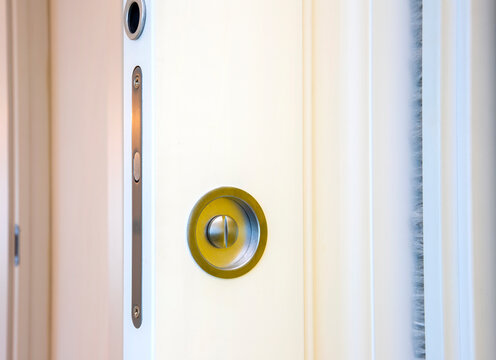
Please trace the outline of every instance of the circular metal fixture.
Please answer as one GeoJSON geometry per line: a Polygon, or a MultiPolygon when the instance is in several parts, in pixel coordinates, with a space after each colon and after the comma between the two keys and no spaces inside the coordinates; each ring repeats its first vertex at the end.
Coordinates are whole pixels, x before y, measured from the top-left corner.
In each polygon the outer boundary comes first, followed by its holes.
{"type": "Polygon", "coordinates": [[[206,193],[196,204],[191,212],[188,224],[188,243],[192,256],[201,268],[211,275],[222,278],[234,278],[243,275],[252,269],[258,262],[262,256],[265,249],[267,238],[267,225],[264,213],[256,200],[248,193],[240,189],[232,187],[222,187],[206,193]]]}
{"type": "Polygon", "coordinates": [[[144,0],[127,0],[125,7],[124,14],[124,27],[127,35],[131,40],[135,40],[139,38],[143,30],[146,18],[146,12],[144,0]]]}

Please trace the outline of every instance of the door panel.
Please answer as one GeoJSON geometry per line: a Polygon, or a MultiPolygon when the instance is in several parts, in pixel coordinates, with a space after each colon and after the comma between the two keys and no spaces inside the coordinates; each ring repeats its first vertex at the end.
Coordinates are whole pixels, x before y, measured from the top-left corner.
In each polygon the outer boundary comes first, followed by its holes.
{"type": "Polygon", "coordinates": [[[155,3],[154,22],[154,75],[156,180],[156,359],[168,359],[219,359],[301,359],[303,355],[303,314],[302,213],[301,22],[300,2],[283,0],[198,2],[171,1],[155,3]],[[257,199],[265,213],[268,225],[268,238],[266,250],[257,266],[243,277],[228,280],[212,277],[199,268],[190,254],[185,235],[189,215],[196,201],[207,192],[221,186],[235,186],[248,192],[257,199]]]}
{"type": "Polygon", "coordinates": [[[301,1],[208,1],[146,1],[146,25],[138,40],[124,39],[124,223],[124,358],[196,359],[302,359],[304,345],[303,324],[302,157],[302,46],[301,1]],[[249,273],[234,279],[220,279],[207,274],[196,263],[190,253],[186,235],[188,219],[195,203],[206,193],[221,186],[232,186],[248,191],[258,202],[264,211],[268,227],[267,245],[260,261],[249,273]],[[141,328],[135,329],[131,320],[131,175],[131,74],[137,64],[142,68],[143,105],[142,118],[143,246],[143,299],[141,328]]]}

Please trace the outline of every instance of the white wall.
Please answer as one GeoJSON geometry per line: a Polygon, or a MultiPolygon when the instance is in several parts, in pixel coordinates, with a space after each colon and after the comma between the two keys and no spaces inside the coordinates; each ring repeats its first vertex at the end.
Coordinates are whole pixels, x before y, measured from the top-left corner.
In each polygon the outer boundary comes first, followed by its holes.
{"type": "Polygon", "coordinates": [[[121,175],[122,121],[121,81],[122,75],[122,31],[121,24],[122,4],[120,0],[104,1],[52,0],[50,4],[51,41],[52,107],[52,257],[52,356],[53,360],[78,359],[120,359],[122,355],[121,331],[122,297],[121,281],[122,251],[122,179],[121,175]]]}

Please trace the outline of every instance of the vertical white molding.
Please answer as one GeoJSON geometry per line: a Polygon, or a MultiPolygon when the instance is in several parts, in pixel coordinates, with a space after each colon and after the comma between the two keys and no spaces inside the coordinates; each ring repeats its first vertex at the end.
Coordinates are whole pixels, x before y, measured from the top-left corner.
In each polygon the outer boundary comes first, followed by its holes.
{"type": "Polygon", "coordinates": [[[412,159],[411,147],[413,82],[411,72],[413,45],[409,3],[389,1],[332,1],[316,0],[313,4],[312,52],[313,146],[313,185],[314,293],[314,359],[401,359],[413,358],[411,317],[412,309],[411,199],[412,159]]]}
{"type": "Polygon", "coordinates": [[[471,107],[472,90],[471,83],[471,55],[470,51],[471,43],[471,0],[456,0],[456,7],[455,64],[456,73],[455,84],[456,150],[457,174],[456,172],[457,186],[456,191],[457,211],[455,223],[457,227],[458,280],[459,326],[459,359],[468,360],[475,359],[474,346],[474,334],[473,319],[474,315],[473,300],[474,296],[473,277],[473,238],[472,223],[473,219],[472,194],[473,187],[471,169],[472,148],[471,139],[472,130],[471,107]]]}
{"type": "Polygon", "coordinates": [[[455,101],[456,71],[456,16],[454,3],[441,2],[435,7],[425,7],[424,48],[424,125],[424,172],[425,190],[424,194],[425,224],[424,242],[425,246],[425,283],[427,359],[458,359],[460,355],[459,348],[459,317],[457,243],[456,219],[457,207],[456,117],[455,101]],[[428,91],[433,91],[438,101],[432,102],[428,95],[428,91]],[[436,9],[436,17],[428,11],[436,9]]]}
{"type": "Polygon", "coordinates": [[[411,71],[414,52],[410,8],[408,3],[383,0],[373,1],[336,1],[314,0],[313,5],[312,50],[312,82],[311,91],[303,94],[312,98],[313,139],[313,147],[305,150],[313,152],[312,193],[313,269],[314,359],[413,359],[412,328],[412,256],[411,232],[413,160],[411,140],[413,136],[412,110],[414,83],[411,71]]]}
{"type": "Polygon", "coordinates": [[[424,219],[424,283],[426,335],[426,358],[430,360],[439,360],[444,359],[443,307],[442,276],[441,222],[440,172],[441,168],[440,130],[440,119],[441,89],[440,85],[441,1],[424,1],[423,8],[423,89],[422,93],[423,103],[423,151],[424,219]]]}
{"type": "Polygon", "coordinates": [[[372,359],[371,271],[370,186],[370,130],[369,126],[370,24],[370,9],[368,1],[339,1],[317,0],[313,2],[313,41],[312,46],[314,145],[314,202],[313,206],[314,256],[314,303],[315,359],[372,359]]]}
{"type": "Polygon", "coordinates": [[[304,332],[305,360],[313,360],[315,356],[314,347],[314,243],[313,227],[314,225],[313,206],[314,202],[313,181],[313,171],[314,167],[313,154],[313,143],[314,139],[313,128],[313,99],[312,95],[313,79],[313,73],[312,69],[313,55],[312,47],[313,39],[313,4],[312,0],[302,0],[303,32],[303,103],[303,206],[304,276],[304,332]]]}
{"type": "MultiPolygon", "coordinates": [[[[440,136],[438,140],[440,145],[440,177],[439,188],[441,201],[440,206],[440,218],[441,234],[440,238],[442,253],[442,272],[443,312],[444,354],[446,360],[453,360],[460,359],[460,345],[459,300],[458,248],[457,243],[458,235],[457,214],[458,210],[457,193],[458,182],[456,130],[456,89],[457,85],[456,78],[457,65],[456,52],[457,33],[456,24],[456,2],[441,2],[441,41],[439,45],[441,50],[440,66],[440,136]]],[[[430,155],[424,153],[424,157],[430,155]]],[[[426,239],[427,242],[434,239],[426,239]]],[[[427,278],[431,275],[426,273],[427,278]]]]}
{"type": "Polygon", "coordinates": [[[412,219],[413,209],[413,166],[414,162],[413,141],[416,129],[413,120],[415,83],[412,71],[415,53],[412,26],[411,8],[408,1],[376,0],[372,2],[371,51],[371,130],[372,134],[371,147],[371,172],[372,210],[371,214],[373,259],[373,291],[375,358],[383,360],[413,359],[413,291],[412,219]]]}
{"type": "Polygon", "coordinates": [[[373,100],[374,72],[373,30],[375,22],[374,15],[374,0],[368,0],[369,12],[368,16],[369,22],[368,50],[369,56],[368,79],[368,88],[369,92],[368,101],[368,108],[369,118],[368,120],[369,134],[368,138],[369,142],[369,162],[368,166],[369,182],[369,215],[370,239],[369,255],[370,265],[369,275],[370,283],[370,290],[371,298],[370,305],[371,317],[370,321],[371,343],[371,360],[376,360],[376,332],[375,326],[376,322],[375,315],[375,268],[374,264],[375,250],[375,245],[374,238],[375,234],[374,225],[374,174],[374,116],[373,112],[374,106],[373,100]]]}

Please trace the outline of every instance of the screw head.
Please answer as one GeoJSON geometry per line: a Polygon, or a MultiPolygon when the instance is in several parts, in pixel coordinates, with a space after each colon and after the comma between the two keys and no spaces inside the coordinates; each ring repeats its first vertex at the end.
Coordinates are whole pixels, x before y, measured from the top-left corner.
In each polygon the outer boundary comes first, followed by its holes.
{"type": "Polygon", "coordinates": [[[138,317],[139,319],[140,314],[140,310],[139,306],[135,305],[133,308],[133,317],[137,319],[138,317]]]}
{"type": "Polygon", "coordinates": [[[138,75],[136,75],[133,81],[133,84],[136,89],[138,89],[139,88],[141,83],[140,80],[140,76],[138,75]]]}

